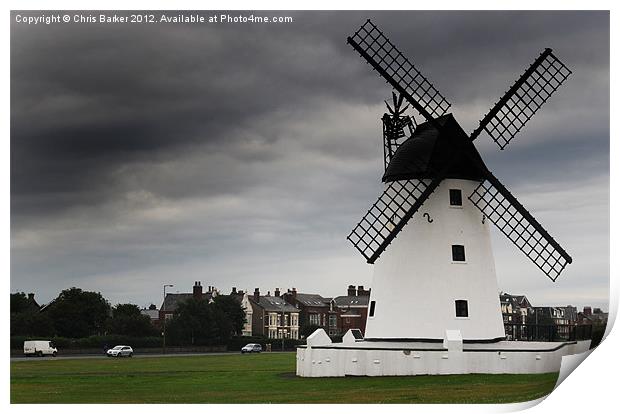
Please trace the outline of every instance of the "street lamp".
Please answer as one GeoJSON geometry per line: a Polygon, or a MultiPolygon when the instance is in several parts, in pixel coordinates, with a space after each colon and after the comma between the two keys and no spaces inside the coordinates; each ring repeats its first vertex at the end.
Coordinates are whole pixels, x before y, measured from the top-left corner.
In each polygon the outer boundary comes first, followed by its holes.
{"type": "Polygon", "coordinates": [[[168,287],[172,287],[175,285],[169,284],[164,284],[163,287],[163,294],[162,313],[164,318],[163,319],[163,352],[165,355],[166,351],[166,338],[165,334],[166,324],[166,317],[165,308],[166,288],[168,287]]]}

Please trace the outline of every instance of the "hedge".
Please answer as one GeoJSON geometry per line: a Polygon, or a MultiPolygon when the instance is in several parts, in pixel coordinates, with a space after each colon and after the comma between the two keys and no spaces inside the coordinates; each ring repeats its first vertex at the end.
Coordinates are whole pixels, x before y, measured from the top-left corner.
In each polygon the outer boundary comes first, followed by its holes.
{"type": "Polygon", "coordinates": [[[591,344],[590,349],[592,349],[599,345],[600,343],[603,339],[606,327],[606,322],[605,324],[595,325],[592,326],[592,340],[591,344]]]}
{"type": "MultiPolygon", "coordinates": [[[[230,351],[240,351],[241,348],[247,344],[252,343],[262,344],[263,350],[265,350],[267,344],[270,344],[273,351],[282,350],[282,339],[272,338],[268,338],[260,336],[237,336],[230,339],[227,344],[227,349],[230,351]]],[[[306,340],[284,339],[284,350],[294,350],[299,345],[304,345],[306,340]]]]}
{"type": "Polygon", "coordinates": [[[58,349],[94,348],[99,348],[103,349],[104,345],[111,347],[121,344],[136,347],[148,348],[153,347],[162,347],[162,337],[136,337],[120,335],[108,335],[104,336],[92,336],[84,338],[47,337],[37,337],[15,336],[11,336],[11,349],[23,349],[23,343],[27,340],[50,340],[54,342],[58,349]]]}
{"type": "MultiPolygon", "coordinates": [[[[157,348],[163,346],[161,337],[136,337],[117,335],[108,335],[104,336],[92,336],[84,338],[44,337],[37,337],[15,336],[11,336],[11,349],[23,349],[23,343],[27,340],[50,340],[54,342],[58,349],[100,348],[103,349],[104,345],[111,347],[121,344],[125,345],[129,345],[135,348],[157,348]]],[[[264,337],[248,336],[237,336],[229,339],[226,344],[227,349],[231,351],[238,351],[245,345],[249,343],[260,343],[265,350],[267,344],[271,344],[274,351],[282,349],[282,339],[272,339],[264,337]]],[[[305,345],[305,340],[284,339],[284,350],[293,350],[299,345],[305,345]]],[[[173,346],[173,344],[168,343],[168,345],[173,346]]]]}

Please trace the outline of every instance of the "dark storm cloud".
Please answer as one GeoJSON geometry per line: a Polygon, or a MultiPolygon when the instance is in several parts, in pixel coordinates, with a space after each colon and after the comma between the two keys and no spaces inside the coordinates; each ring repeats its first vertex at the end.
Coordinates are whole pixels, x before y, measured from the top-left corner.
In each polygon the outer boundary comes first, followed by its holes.
{"type": "MultiPolygon", "coordinates": [[[[595,200],[605,199],[609,146],[609,18],[607,12],[293,12],[293,25],[88,25],[24,26],[13,23],[11,37],[11,135],[12,284],[15,289],[43,290],[48,297],[69,284],[106,290],[114,280],[132,281],[108,293],[114,298],[144,302],[158,291],[157,282],[174,278],[180,284],[207,277],[222,288],[234,283],[244,287],[296,284],[331,294],[350,280],[368,281],[370,270],[343,239],[355,222],[380,191],[381,148],[379,118],[390,89],[346,44],[346,37],[370,16],[452,102],[455,116],[469,131],[544,47],[552,47],[575,73],[504,153],[484,135],[476,142],[486,162],[507,185],[544,214],[571,189],[591,190],[595,200]],[[546,191],[559,193],[540,198],[539,182],[547,185],[546,191]]],[[[579,244],[573,231],[563,229],[554,212],[546,217],[552,229],[564,231],[568,243],[579,244]]],[[[580,212],[599,216],[601,206],[580,212]]],[[[606,216],[590,226],[605,229],[606,216]]],[[[606,243],[604,233],[589,244],[606,243]]],[[[498,256],[511,258],[500,244],[498,256]]]]}

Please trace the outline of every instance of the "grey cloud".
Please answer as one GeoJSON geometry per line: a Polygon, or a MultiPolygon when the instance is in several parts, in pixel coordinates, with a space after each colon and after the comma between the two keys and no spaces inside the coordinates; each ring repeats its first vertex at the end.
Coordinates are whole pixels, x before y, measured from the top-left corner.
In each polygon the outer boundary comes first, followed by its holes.
{"type": "MultiPolygon", "coordinates": [[[[580,263],[599,263],[592,278],[588,268],[578,265],[565,285],[567,301],[585,279],[599,303],[609,274],[604,274],[607,258],[609,141],[609,14],[600,12],[294,12],[294,25],[144,26],[11,26],[11,123],[12,289],[35,290],[49,300],[60,288],[74,285],[101,290],[115,301],[156,302],[160,282],[173,280],[180,289],[198,279],[221,287],[294,286],[336,294],[350,282],[369,284],[372,270],[345,240],[346,234],[380,192],[381,150],[379,117],[390,88],[346,45],[345,38],[370,16],[454,104],[455,116],[469,130],[543,47],[551,46],[576,72],[504,153],[484,135],[476,142],[489,166],[560,240],[576,247],[580,263]],[[561,211],[571,191],[589,194],[590,204],[561,211]],[[120,280],[130,280],[125,290],[109,286],[120,280]],[[588,234],[590,248],[579,243],[581,234],[588,234]]],[[[499,238],[496,243],[500,281],[508,289],[527,290],[545,298],[558,297],[529,264],[499,238]]]]}

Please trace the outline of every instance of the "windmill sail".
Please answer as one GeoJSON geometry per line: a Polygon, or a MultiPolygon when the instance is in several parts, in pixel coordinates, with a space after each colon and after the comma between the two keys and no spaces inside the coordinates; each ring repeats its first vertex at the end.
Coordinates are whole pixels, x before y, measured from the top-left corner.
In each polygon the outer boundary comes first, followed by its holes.
{"type": "Polygon", "coordinates": [[[572,258],[498,180],[490,172],[487,179],[480,184],[469,197],[473,204],[538,267],[554,282],[567,265],[572,263],[572,258]]]}
{"type": "Polygon", "coordinates": [[[389,182],[386,189],[352,231],[347,238],[372,265],[375,261],[418,210],[424,202],[440,183],[443,178],[436,178],[432,180],[407,180],[389,182]]]}
{"type": "Polygon", "coordinates": [[[503,150],[515,136],[568,77],[572,72],[553,54],[551,49],[547,48],[541,54],[480,122],[479,126],[471,135],[471,139],[474,140],[484,129],[497,144],[503,150]]]}
{"type": "Polygon", "coordinates": [[[353,36],[347,38],[347,42],[369,63],[373,66],[388,83],[401,94],[429,121],[433,123],[433,119],[446,113],[451,105],[445,98],[428,80],[391,42],[371,21],[367,20],[353,36]]]}

